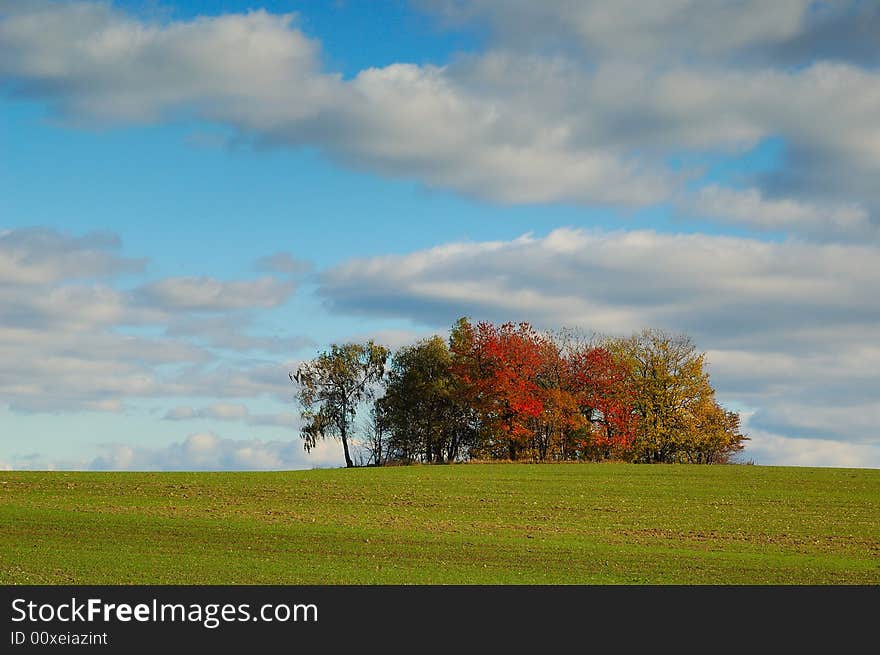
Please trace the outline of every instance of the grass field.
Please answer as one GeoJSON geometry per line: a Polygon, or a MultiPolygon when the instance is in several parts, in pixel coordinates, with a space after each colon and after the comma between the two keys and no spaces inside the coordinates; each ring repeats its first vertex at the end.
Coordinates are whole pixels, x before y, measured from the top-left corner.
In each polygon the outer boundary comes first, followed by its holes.
{"type": "Polygon", "coordinates": [[[880,583],[880,471],[746,466],[528,465],[491,464],[263,473],[84,473],[0,472],[0,583],[150,584],[607,583],[880,583]]]}

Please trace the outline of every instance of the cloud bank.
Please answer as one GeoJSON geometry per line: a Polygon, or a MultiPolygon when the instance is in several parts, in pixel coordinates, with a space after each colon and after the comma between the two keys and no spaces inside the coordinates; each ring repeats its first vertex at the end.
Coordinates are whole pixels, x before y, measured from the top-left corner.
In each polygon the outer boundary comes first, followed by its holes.
{"type": "Polygon", "coordinates": [[[671,0],[653,3],[559,2],[535,3],[474,0],[470,2],[425,2],[420,5],[450,22],[490,24],[493,36],[484,52],[459,56],[442,67],[404,63],[365,69],[349,80],[322,68],[319,41],[300,30],[295,17],[258,11],[160,23],[138,19],[102,3],[7,2],[0,6],[0,78],[13,93],[43,99],[72,124],[147,123],[193,117],[225,125],[259,143],[317,148],[339,163],[383,175],[416,179],[426,186],[502,203],[568,203],[640,208],[697,194],[684,214],[706,212],[705,218],[826,239],[876,239],[880,196],[875,181],[880,173],[880,85],[875,47],[866,47],[873,27],[880,25],[880,10],[854,0],[817,4],[806,0],[709,2],[671,0]],[[718,185],[697,165],[671,165],[672,160],[744,157],[771,139],[784,144],[783,162],[776,168],[718,185]],[[744,210],[718,211],[718,195],[735,200],[744,210]]]}
{"type": "Polygon", "coordinates": [[[119,238],[109,234],[92,234],[76,237],[50,230],[25,228],[0,232],[0,358],[5,362],[0,373],[0,398],[12,410],[33,412],[96,411],[123,412],[127,400],[148,398],[280,396],[293,352],[313,343],[300,335],[261,335],[248,332],[255,312],[281,306],[296,288],[291,281],[267,277],[251,280],[222,281],[212,278],[166,278],[126,289],[115,281],[120,275],[141,273],[146,261],[118,256],[119,238]],[[247,366],[227,360],[222,351],[273,353],[272,358],[253,358],[247,366]]]}
{"type": "Polygon", "coordinates": [[[123,444],[110,444],[103,446],[104,453],[89,463],[88,468],[94,470],[183,471],[239,470],[286,470],[338,465],[339,453],[334,442],[322,442],[307,458],[299,440],[281,441],[241,440],[225,439],[209,432],[193,433],[183,441],[159,448],[134,447],[123,444]]]}
{"type": "Polygon", "coordinates": [[[197,419],[210,419],[224,421],[240,421],[248,425],[262,425],[292,428],[298,428],[300,424],[300,417],[296,414],[289,412],[270,414],[253,414],[246,405],[238,403],[215,403],[199,409],[188,406],[178,406],[165,413],[164,420],[181,421],[197,419]]]}
{"type": "Polygon", "coordinates": [[[124,443],[106,443],[99,446],[100,454],[92,459],[74,460],[60,460],[38,454],[15,457],[10,461],[0,461],[0,470],[85,470],[108,471],[262,471],[291,470],[337,466],[341,455],[341,445],[333,441],[320,442],[307,456],[299,439],[284,440],[236,439],[223,438],[212,432],[195,432],[180,441],[157,447],[135,446],[124,443]]]}

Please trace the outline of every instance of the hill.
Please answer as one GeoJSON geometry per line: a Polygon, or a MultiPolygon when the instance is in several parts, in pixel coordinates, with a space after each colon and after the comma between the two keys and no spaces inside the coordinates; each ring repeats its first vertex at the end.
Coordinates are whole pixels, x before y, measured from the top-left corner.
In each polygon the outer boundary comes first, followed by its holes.
{"type": "Polygon", "coordinates": [[[865,470],[730,466],[587,464],[473,464],[261,473],[134,473],[0,472],[0,582],[7,584],[165,584],[628,583],[765,584],[788,583],[880,583],[880,470],[865,470]]]}

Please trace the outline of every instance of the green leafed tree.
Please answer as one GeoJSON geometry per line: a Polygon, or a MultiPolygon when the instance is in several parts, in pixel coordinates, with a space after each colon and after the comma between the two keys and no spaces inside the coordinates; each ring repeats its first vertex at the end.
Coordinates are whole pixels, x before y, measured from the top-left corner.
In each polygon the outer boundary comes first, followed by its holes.
{"type": "Polygon", "coordinates": [[[318,440],[330,437],[338,438],[342,443],[347,468],[355,466],[349,449],[358,409],[364,402],[373,398],[377,384],[383,377],[389,352],[387,348],[370,341],[366,344],[350,343],[341,345],[333,344],[328,351],[323,352],[314,359],[301,365],[290,377],[297,385],[297,398],[300,404],[303,423],[301,434],[307,452],[316,446],[318,440]]]}
{"type": "Polygon", "coordinates": [[[407,462],[418,461],[439,463],[454,461],[464,454],[472,441],[474,430],[472,411],[460,398],[460,385],[452,370],[452,357],[446,342],[437,335],[398,350],[394,355],[385,383],[385,395],[376,402],[376,411],[382,425],[387,431],[388,453],[395,459],[407,462]]]}

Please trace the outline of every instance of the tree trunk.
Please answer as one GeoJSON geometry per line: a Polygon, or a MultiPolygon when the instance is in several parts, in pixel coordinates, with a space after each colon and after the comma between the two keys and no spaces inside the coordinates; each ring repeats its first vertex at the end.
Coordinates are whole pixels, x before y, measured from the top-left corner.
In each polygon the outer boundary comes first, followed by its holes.
{"type": "Polygon", "coordinates": [[[343,446],[345,459],[347,468],[351,468],[355,466],[354,465],[350,455],[346,432],[346,430],[342,428],[341,433],[341,439],[343,446]]]}
{"type": "Polygon", "coordinates": [[[345,459],[347,468],[351,468],[355,466],[354,465],[350,455],[347,439],[343,435],[342,441],[344,452],[345,459]]]}

